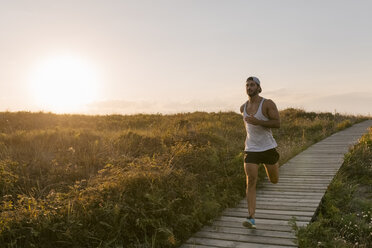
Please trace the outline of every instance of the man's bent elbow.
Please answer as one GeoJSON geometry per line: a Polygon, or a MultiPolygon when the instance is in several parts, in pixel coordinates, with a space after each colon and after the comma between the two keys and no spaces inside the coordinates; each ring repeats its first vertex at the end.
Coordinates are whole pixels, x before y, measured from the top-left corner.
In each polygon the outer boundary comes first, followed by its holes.
{"type": "Polygon", "coordinates": [[[276,121],[274,124],[273,128],[280,128],[280,121],[276,121]]]}

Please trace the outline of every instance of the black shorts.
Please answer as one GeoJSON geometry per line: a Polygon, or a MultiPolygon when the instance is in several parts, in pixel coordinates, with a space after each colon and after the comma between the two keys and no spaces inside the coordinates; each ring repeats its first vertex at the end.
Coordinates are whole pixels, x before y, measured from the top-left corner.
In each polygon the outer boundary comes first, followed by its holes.
{"type": "Polygon", "coordinates": [[[260,163],[269,164],[274,164],[278,162],[280,156],[279,155],[275,148],[260,152],[253,152],[245,151],[244,161],[245,163],[262,164],[260,163]]]}

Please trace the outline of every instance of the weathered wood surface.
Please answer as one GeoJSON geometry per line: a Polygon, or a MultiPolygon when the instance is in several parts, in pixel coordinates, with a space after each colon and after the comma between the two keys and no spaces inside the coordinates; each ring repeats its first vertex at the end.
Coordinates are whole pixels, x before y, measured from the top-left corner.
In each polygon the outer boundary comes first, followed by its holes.
{"type": "Polygon", "coordinates": [[[214,221],[212,225],[203,227],[200,231],[196,233],[181,246],[181,248],[195,248],[228,247],[241,248],[245,247],[258,248],[297,247],[294,234],[288,222],[291,218],[295,217],[299,226],[304,226],[308,224],[313,216],[327,188],[343,162],[344,155],[353,144],[366,132],[368,127],[372,126],[372,120],[368,120],[341,131],[313,145],[290,160],[280,168],[280,180],[276,186],[265,181],[257,191],[256,230],[251,230],[243,227],[242,223],[247,214],[247,204],[245,198],[234,208],[229,208],[224,211],[221,216],[214,221]]]}

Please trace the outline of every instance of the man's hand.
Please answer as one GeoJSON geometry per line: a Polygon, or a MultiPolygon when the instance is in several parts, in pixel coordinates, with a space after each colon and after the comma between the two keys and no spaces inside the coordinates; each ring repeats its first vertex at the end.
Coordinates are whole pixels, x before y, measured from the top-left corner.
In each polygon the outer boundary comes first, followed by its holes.
{"type": "Polygon", "coordinates": [[[247,115],[249,116],[245,117],[245,119],[247,122],[248,123],[254,125],[260,125],[261,121],[260,123],[260,120],[259,120],[252,115],[247,115]]]}

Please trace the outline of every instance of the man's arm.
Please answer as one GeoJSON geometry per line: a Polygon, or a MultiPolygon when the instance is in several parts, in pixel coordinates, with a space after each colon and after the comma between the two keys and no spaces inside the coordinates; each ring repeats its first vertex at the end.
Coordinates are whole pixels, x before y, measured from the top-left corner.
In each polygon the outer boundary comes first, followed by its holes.
{"type": "Polygon", "coordinates": [[[270,121],[268,121],[261,126],[263,126],[271,128],[280,128],[280,118],[278,110],[276,105],[272,100],[268,99],[267,102],[267,116],[269,120],[270,121]]]}
{"type": "Polygon", "coordinates": [[[264,113],[266,112],[267,118],[269,119],[268,121],[260,120],[259,120],[252,116],[246,117],[246,121],[251,124],[256,125],[258,125],[269,128],[279,128],[280,126],[280,122],[279,113],[277,108],[275,104],[272,100],[269,99],[265,101],[266,103],[266,111],[263,111],[264,113]]]}

